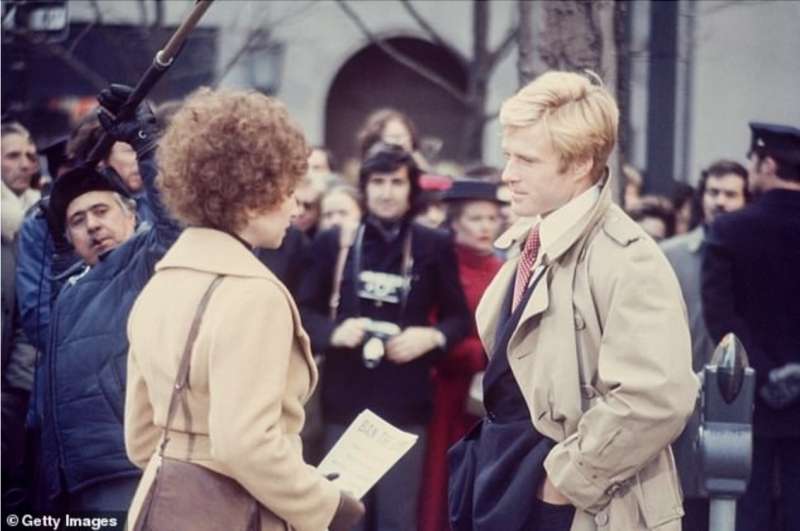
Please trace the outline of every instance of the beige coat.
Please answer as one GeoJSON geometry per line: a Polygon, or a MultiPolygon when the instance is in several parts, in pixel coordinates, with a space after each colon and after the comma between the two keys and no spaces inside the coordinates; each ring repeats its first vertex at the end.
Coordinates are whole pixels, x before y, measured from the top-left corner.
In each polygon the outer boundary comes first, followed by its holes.
{"type": "MultiPolygon", "coordinates": [[[[316,384],[317,372],[295,303],[282,283],[235,238],[211,229],[188,228],[156,267],[156,272],[135,303],[127,326],[130,343],[125,419],[125,443],[130,460],[145,471],[132,504],[128,523],[134,523],[154,475],[158,459],[157,453],[180,357],[199,301],[215,275],[226,275],[210,299],[192,354],[188,398],[195,444],[189,460],[236,479],[263,504],[262,527],[264,531],[291,529],[317,531],[326,529],[339,503],[339,490],[303,461],[299,434],[304,422],[304,404],[316,384]]],[[[186,417],[179,407],[172,426],[180,433],[171,433],[166,456],[187,459],[188,442],[186,417]]]]}
{"type": "MultiPolygon", "coordinates": [[[[682,498],[669,443],[679,435],[697,397],[698,382],[691,369],[691,346],[684,304],[675,275],[657,245],[610,200],[610,187],[606,181],[597,205],[540,257],[546,275],[534,291],[509,342],[508,355],[511,369],[523,392],[533,424],[539,432],[558,442],[544,462],[549,479],[577,508],[571,531],[607,530],[630,531],[646,529],[681,530],[682,498]]],[[[507,262],[485,292],[476,313],[479,333],[487,352],[492,352],[501,303],[516,270],[517,258],[507,262]]],[[[529,227],[514,226],[497,243],[507,247],[524,243],[529,227]]],[[[531,485],[532,498],[537,486],[531,485]]]]}

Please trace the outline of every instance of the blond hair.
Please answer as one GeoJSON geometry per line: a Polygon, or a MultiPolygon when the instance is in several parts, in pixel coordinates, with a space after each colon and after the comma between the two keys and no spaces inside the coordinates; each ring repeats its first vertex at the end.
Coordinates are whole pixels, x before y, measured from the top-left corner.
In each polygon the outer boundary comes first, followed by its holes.
{"type": "MultiPolygon", "coordinates": [[[[593,84],[590,79],[580,74],[551,70],[532,81],[504,103],[500,112],[500,123],[505,127],[526,127],[542,123],[556,151],[560,156],[562,171],[578,160],[589,158],[593,161],[591,173],[593,180],[600,177],[616,142],[619,110],[613,97],[604,86],[593,84]]],[[[599,79],[593,72],[587,72],[591,77],[599,79]]]]}

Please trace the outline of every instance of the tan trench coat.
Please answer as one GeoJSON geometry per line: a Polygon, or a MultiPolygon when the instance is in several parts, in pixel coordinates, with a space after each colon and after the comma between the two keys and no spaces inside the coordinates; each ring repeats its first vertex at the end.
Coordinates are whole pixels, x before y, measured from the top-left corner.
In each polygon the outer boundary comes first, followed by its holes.
{"type": "MultiPolygon", "coordinates": [[[[628,531],[655,529],[662,531],[681,530],[682,497],[669,443],[680,434],[697,396],[698,381],[691,369],[691,346],[685,308],[676,276],[655,242],[611,201],[608,180],[595,207],[540,257],[546,275],[534,291],[509,342],[508,355],[511,368],[525,398],[533,424],[539,432],[558,442],[544,462],[549,479],[577,508],[571,531],[609,530],[628,531]]],[[[518,258],[507,261],[486,291],[476,312],[479,333],[487,352],[491,353],[503,298],[515,274],[518,258]]],[[[530,226],[516,225],[500,238],[497,245],[507,247],[524,243],[530,226]]],[[[531,485],[531,497],[536,495],[536,485],[531,485]]]]}
{"type": "MultiPolygon", "coordinates": [[[[339,503],[339,490],[303,461],[299,434],[304,422],[303,406],[317,382],[317,372],[295,303],[282,283],[237,240],[223,232],[189,227],[155,268],[156,272],[135,303],[127,326],[130,343],[125,419],[125,443],[130,460],[146,470],[133,500],[128,523],[134,523],[155,472],[158,460],[157,452],[179,361],[199,301],[215,275],[226,275],[210,300],[192,354],[188,400],[196,442],[189,460],[236,479],[262,503],[262,529],[266,531],[291,529],[317,531],[326,529],[339,503]]],[[[188,439],[185,433],[171,433],[166,456],[187,459],[188,439]]],[[[180,432],[187,432],[186,416],[179,409],[172,426],[180,432]]]]}

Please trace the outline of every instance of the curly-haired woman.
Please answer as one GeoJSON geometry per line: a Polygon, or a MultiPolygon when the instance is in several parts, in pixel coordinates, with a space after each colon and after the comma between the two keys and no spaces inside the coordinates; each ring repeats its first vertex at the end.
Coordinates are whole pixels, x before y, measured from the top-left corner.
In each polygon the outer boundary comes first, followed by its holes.
{"type": "Polygon", "coordinates": [[[169,211],[188,227],[156,268],[156,272],[136,302],[129,321],[130,345],[124,439],[130,459],[145,470],[128,516],[132,528],[146,499],[160,496],[160,490],[150,488],[162,460],[159,456],[178,369],[200,301],[216,278],[221,280],[208,300],[189,359],[188,390],[171,423],[162,456],[191,462],[236,480],[260,505],[261,530],[293,529],[313,531],[350,528],[364,511],[361,503],[347,495],[302,460],[300,433],[304,420],[303,405],[316,384],[317,373],[295,303],[285,287],[253,254],[253,247],[278,248],[297,206],[292,190],[306,171],[308,148],[302,134],[281,103],[255,92],[197,90],[174,116],[159,146],[160,173],[158,183],[169,211]]]}

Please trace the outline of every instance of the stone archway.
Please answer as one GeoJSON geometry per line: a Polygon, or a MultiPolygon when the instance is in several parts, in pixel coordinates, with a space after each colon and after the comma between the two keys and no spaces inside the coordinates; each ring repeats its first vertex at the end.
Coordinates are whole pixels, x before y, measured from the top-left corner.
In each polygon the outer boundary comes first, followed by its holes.
{"type": "MultiPolygon", "coordinates": [[[[334,78],[327,96],[325,116],[325,143],[341,162],[358,155],[356,136],[364,120],[371,111],[383,107],[392,107],[411,116],[421,137],[435,137],[443,141],[439,159],[460,160],[464,157],[460,134],[466,121],[464,107],[443,90],[407,67],[396,62],[375,45],[370,45],[353,54],[341,67],[334,78]]],[[[459,88],[464,88],[467,81],[467,73],[463,61],[445,48],[417,38],[397,37],[388,40],[389,44],[437,73],[459,88]]]]}

